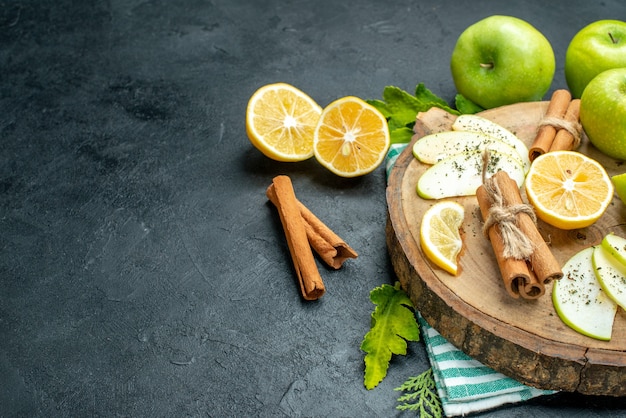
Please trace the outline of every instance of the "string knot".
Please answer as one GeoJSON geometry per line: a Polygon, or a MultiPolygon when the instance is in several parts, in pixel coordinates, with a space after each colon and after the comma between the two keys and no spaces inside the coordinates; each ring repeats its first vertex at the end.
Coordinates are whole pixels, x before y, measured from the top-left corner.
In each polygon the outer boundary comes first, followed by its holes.
{"type": "Polygon", "coordinates": [[[500,229],[504,245],[504,258],[528,259],[534,251],[534,245],[528,236],[525,235],[518,225],[517,218],[518,214],[527,214],[536,224],[537,218],[531,206],[527,204],[522,204],[505,206],[499,183],[493,178],[487,178],[486,174],[490,156],[488,149],[483,152],[483,185],[492,203],[483,227],[483,235],[488,236],[489,229],[496,224],[500,229]]]}
{"type": "Polygon", "coordinates": [[[565,119],[557,117],[547,116],[541,120],[538,126],[538,130],[543,126],[552,126],[557,130],[562,129],[566,130],[573,138],[573,144],[572,146],[574,150],[579,147],[581,142],[582,134],[582,126],[579,122],[569,121],[565,119]]]}

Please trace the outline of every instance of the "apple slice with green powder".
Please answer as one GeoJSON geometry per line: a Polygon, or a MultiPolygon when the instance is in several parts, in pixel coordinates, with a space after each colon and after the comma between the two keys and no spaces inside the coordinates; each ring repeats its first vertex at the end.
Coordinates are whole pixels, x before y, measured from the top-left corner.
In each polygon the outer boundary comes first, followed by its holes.
{"type": "Polygon", "coordinates": [[[594,249],[592,261],[596,277],[601,287],[612,300],[625,310],[626,308],[626,266],[621,263],[607,251],[603,245],[598,245],[594,249]]]}
{"type": "Polygon", "coordinates": [[[604,237],[601,244],[611,255],[624,265],[626,265],[626,238],[610,233],[604,237]]]}
{"type": "MultiPolygon", "coordinates": [[[[417,194],[424,199],[439,199],[449,197],[466,196],[475,195],[477,189],[483,182],[482,176],[483,166],[483,151],[477,150],[452,155],[441,160],[428,168],[420,177],[417,184],[417,194]]],[[[486,174],[490,176],[501,170],[505,171],[516,183],[520,188],[525,178],[524,168],[516,158],[508,154],[490,150],[489,155],[489,162],[486,168],[486,174]]]]}
{"type": "Polygon", "coordinates": [[[560,280],[554,282],[552,293],[552,301],[558,315],[565,324],[579,333],[595,339],[607,341],[611,338],[613,324],[617,310],[617,304],[605,293],[596,277],[593,259],[595,247],[588,247],[572,256],[562,268],[564,275],[560,280]]]}
{"type": "Polygon", "coordinates": [[[464,131],[479,132],[496,138],[510,145],[515,148],[522,158],[524,163],[525,173],[530,168],[529,151],[525,143],[509,130],[494,122],[481,116],[473,114],[465,114],[457,117],[452,126],[453,131],[464,131]]]}
{"type": "Polygon", "coordinates": [[[523,158],[515,148],[500,139],[487,135],[481,132],[461,131],[444,131],[427,135],[416,141],[412,149],[414,157],[426,164],[434,164],[443,159],[453,155],[465,152],[480,151],[487,149],[507,154],[519,160],[520,164],[524,164],[523,158]]]}

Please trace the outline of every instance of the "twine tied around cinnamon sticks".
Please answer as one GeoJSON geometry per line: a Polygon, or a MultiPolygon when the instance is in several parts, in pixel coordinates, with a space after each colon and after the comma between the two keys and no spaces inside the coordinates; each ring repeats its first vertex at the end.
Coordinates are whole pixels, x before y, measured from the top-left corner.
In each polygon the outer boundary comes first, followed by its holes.
{"type": "Polygon", "coordinates": [[[529,150],[529,157],[530,161],[547,152],[559,150],[572,150],[577,149],[580,145],[583,131],[582,126],[579,121],[580,105],[580,99],[576,99],[572,100],[571,94],[568,90],[560,89],[554,92],[552,96],[545,115],[538,125],[538,130],[535,138],[529,150]]]}
{"type": "Polygon", "coordinates": [[[505,171],[499,171],[488,179],[485,172],[490,158],[488,149],[483,154],[483,184],[475,191],[484,222],[483,231],[491,242],[507,293],[515,298],[536,299],[545,294],[545,285],[553,280],[562,278],[563,274],[560,266],[537,228],[537,221],[533,208],[523,202],[518,185],[505,171]]]}
{"type": "Polygon", "coordinates": [[[266,190],[267,197],[277,207],[302,294],[304,300],[317,300],[325,293],[325,287],[316,264],[312,251],[313,248],[323,261],[334,269],[339,269],[348,258],[356,258],[358,254],[303,204],[296,197],[291,180],[287,175],[275,176],[272,183],[266,190]]]}

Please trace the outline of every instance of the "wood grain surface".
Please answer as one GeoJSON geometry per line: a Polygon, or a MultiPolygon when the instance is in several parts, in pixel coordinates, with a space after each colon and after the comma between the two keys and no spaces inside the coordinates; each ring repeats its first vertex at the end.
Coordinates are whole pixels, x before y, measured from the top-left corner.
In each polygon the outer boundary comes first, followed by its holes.
{"type": "MultiPolygon", "coordinates": [[[[455,346],[488,366],[534,387],[601,395],[626,396],[626,313],[620,308],[615,320],[611,342],[604,342],[578,334],[563,323],[555,312],[551,299],[552,285],[548,285],[544,296],[536,300],[514,299],[505,291],[490,242],[482,235],[482,220],[475,195],[454,199],[463,205],[466,213],[462,229],[463,247],[459,261],[460,274],[452,276],[428,261],[419,246],[419,227],[424,212],[437,201],[421,199],[416,192],[417,181],[428,166],[414,159],[410,145],[399,157],[389,179],[387,190],[388,215],[387,230],[387,243],[396,274],[418,309],[427,321],[455,346]]],[[[626,207],[616,195],[609,208],[597,222],[588,228],[568,231],[557,229],[539,221],[539,230],[562,266],[576,252],[599,242],[609,231],[626,237],[626,207]]],[[[530,146],[549,102],[530,102],[484,111],[481,115],[508,128],[530,146]]],[[[419,115],[411,145],[419,138],[430,133],[449,130],[455,117],[438,108],[419,115]]],[[[626,166],[603,155],[593,147],[585,136],[578,150],[602,163],[610,175],[626,172],[626,166]]]]}

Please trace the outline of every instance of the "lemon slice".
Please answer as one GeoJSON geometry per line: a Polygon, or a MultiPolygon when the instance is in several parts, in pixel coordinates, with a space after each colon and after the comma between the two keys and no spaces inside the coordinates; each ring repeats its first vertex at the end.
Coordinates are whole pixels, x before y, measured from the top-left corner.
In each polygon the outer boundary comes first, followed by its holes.
{"type": "Polygon", "coordinates": [[[387,122],[384,116],[375,108],[361,99],[353,96],[349,96],[338,99],[324,108],[314,133],[314,154],[318,162],[332,172],[342,177],[356,177],[370,173],[382,163],[390,145],[390,137],[387,122]]]}
{"type": "Polygon", "coordinates": [[[246,129],[250,142],[265,155],[273,160],[288,162],[303,161],[313,156],[313,133],[321,115],[322,109],[315,101],[306,94],[295,87],[285,83],[277,83],[263,86],[254,93],[249,100],[246,115],[246,129]]]}
{"type": "Polygon", "coordinates": [[[528,199],[535,209],[538,217],[547,223],[561,229],[568,230],[587,227],[599,219],[608,207],[614,197],[614,189],[611,179],[601,164],[593,159],[575,151],[552,151],[536,158],[533,162],[525,180],[525,186],[528,199]]]}
{"type": "Polygon", "coordinates": [[[462,224],[464,217],[464,208],[459,203],[452,201],[439,201],[427,210],[423,216],[420,231],[420,240],[422,249],[428,258],[435,264],[451,274],[456,275],[458,271],[457,259],[462,247],[462,240],[459,230],[462,224]]]}

